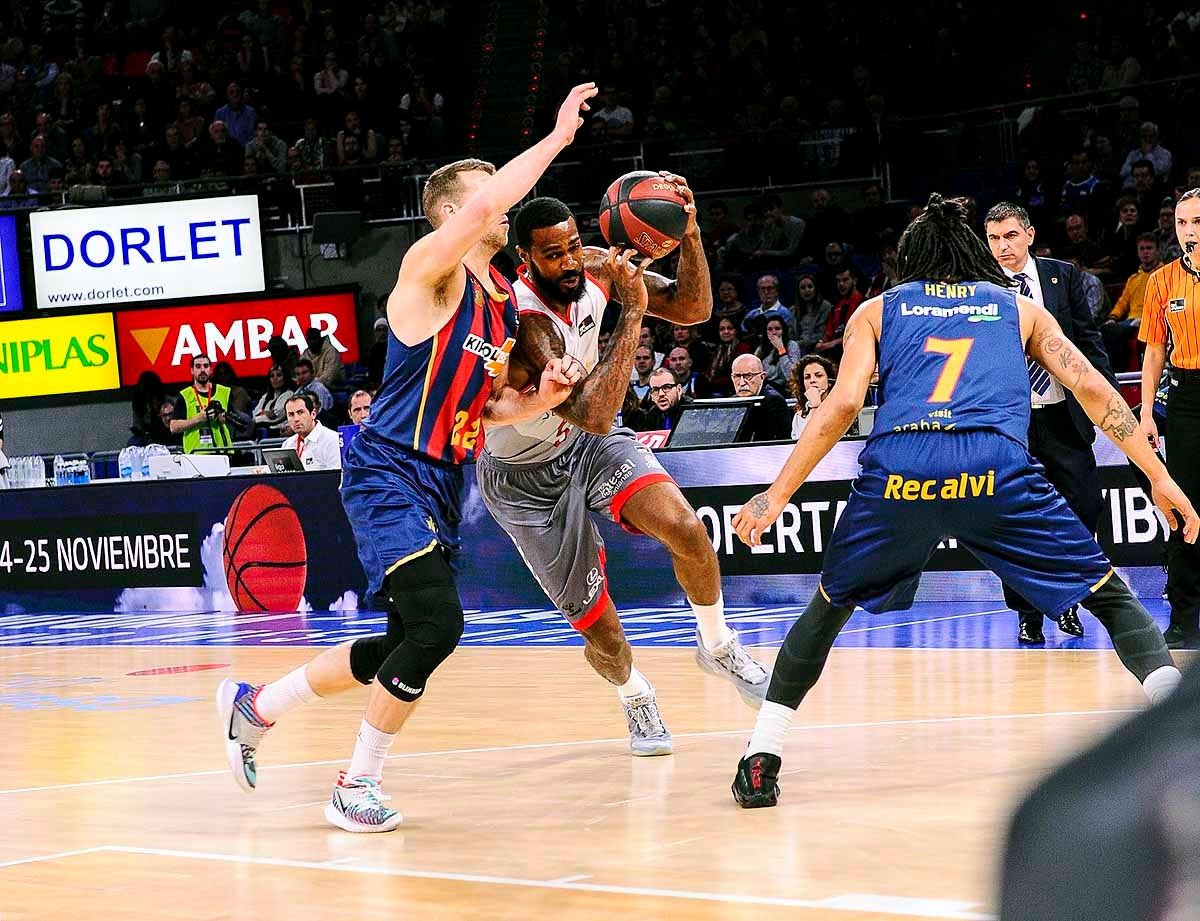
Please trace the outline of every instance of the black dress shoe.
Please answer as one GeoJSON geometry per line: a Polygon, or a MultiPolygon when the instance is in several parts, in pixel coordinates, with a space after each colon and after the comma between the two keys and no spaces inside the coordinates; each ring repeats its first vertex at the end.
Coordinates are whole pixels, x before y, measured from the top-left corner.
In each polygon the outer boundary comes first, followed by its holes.
{"type": "Polygon", "coordinates": [[[1075,637],[1084,637],[1084,630],[1078,616],[1078,610],[1077,606],[1073,606],[1058,617],[1058,626],[1061,631],[1075,637]]]}
{"type": "Polygon", "coordinates": [[[1168,648],[1174,649],[1185,648],[1195,648],[1200,641],[1200,631],[1189,631],[1175,624],[1170,624],[1163,634],[1163,638],[1168,648]]]}
{"type": "Polygon", "coordinates": [[[1018,638],[1018,642],[1023,645],[1039,645],[1045,643],[1045,638],[1040,626],[1026,622],[1021,622],[1018,638]]]}

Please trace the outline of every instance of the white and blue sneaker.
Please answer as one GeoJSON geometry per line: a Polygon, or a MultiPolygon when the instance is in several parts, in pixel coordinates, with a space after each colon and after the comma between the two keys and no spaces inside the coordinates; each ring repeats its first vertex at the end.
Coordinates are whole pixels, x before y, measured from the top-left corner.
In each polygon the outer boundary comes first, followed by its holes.
{"type": "Polygon", "coordinates": [[[259,716],[253,704],[262,687],[227,680],[222,681],[216,690],[216,704],[228,763],[234,778],[241,789],[246,792],[253,792],[256,787],[256,752],[262,738],[273,724],[268,723],[259,716]]]}
{"type": "Polygon", "coordinates": [[[697,649],[694,658],[701,669],[730,681],[748,706],[759,709],[765,699],[771,676],[765,667],[750,655],[740,643],[736,631],[732,631],[732,636],[714,650],[708,650],[698,630],[696,635],[697,649]]]}
{"type": "Polygon", "coordinates": [[[377,833],[392,831],[403,822],[402,814],[383,805],[390,798],[382,793],[379,779],[367,776],[347,777],[344,772],[339,772],[339,780],[324,811],[327,821],[340,829],[354,833],[377,833]]]}

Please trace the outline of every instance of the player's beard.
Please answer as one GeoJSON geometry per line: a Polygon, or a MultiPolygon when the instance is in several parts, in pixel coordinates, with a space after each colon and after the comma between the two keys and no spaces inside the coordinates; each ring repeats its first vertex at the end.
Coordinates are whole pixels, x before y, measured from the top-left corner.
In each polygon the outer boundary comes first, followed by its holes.
{"type": "Polygon", "coordinates": [[[532,260],[529,264],[529,274],[539,292],[546,301],[563,306],[578,302],[586,295],[586,278],[582,270],[575,272],[565,272],[557,281],[553,281],[540,273],[532,260]],[[579,282],[573,292],[562,289],[560,282],[578,276],[579,282]]]}

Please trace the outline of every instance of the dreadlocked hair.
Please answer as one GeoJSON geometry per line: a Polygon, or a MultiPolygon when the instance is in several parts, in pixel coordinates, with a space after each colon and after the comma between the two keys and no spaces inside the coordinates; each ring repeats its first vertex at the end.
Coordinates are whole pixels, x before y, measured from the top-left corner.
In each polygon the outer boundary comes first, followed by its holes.
{"type": "Polygon", "coordinates": [[[989,282],[1005,288],[1013,286],[987,247],[966,223],[966,206],[960,199],[945,199],[937,193],[932,193],[924,210],[902,234],[898,246],[897,266],[901,282],[928,280],[955,283],[968,280],[989,282]]]}

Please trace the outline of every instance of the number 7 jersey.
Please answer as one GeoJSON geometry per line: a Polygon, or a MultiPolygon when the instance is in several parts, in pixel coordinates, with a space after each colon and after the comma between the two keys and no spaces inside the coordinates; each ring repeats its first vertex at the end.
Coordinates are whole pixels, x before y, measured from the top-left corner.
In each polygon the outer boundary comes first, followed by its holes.
{"type": "Polygon", "coordinates": [[[893,433],[911,431],[950,432],[995,431],[1027,446],[1030,405],[1030,381],[1020,329],[1020,318],[1014,290],[983,282],[940,283],[911,281],[884,292],[879,350],[879,405],[869,442],[893,433]]]}

